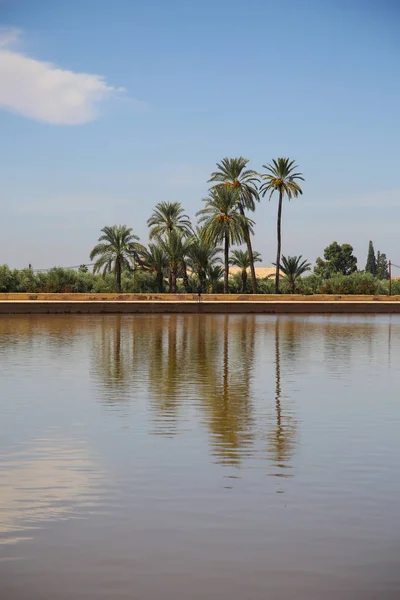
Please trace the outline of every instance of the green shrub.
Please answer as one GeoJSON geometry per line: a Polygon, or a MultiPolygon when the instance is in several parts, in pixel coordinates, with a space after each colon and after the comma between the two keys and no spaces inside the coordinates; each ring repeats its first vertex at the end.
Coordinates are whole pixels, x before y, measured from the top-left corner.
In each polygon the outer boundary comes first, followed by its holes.
{"type": "Polygon", "coordinates": [[[100,274],[95,276],[95,279],[92,292],[95,293],[116,293],[117,289],[115,277],[113,274],[108,274],[104,275],[100,274]]]}
{"type": "MultiPolygon", "coordinates": [[[[242,279],[241,274],[242,273],[238,272],[229,277],[229,289],[230,293],[237,294],[243,293],[242,292],[242,279]]],[[[249,277],[246,284],[246,292],[244,293],[249,293],[248,290],[250,290],[251,286],[249,287],[249,277]]]]}
{"type": "Polygon", "coordinates": [[[363,273],[359,272],[346,276],[341,274],[337,274],[323,282],[320,288],[320,294],[332,294],[345,295],[349,294],[360,295],[375,295],[387,293],[385,284],[369,273],[363,273]]]}
{"type": "Polygon", "coordinates": [[[152,293],[156,292],[156,286],[155,275],[145,271],[137,270],[134,272],[124,271],[122,275],[122,291],[125,293],[152,293]]]}
{"type": "MultiPolygon", "coordinates": [[[[392,282],[392,295],[400,295],[400,280],[395,280],[393,281],[392,282]]],[[[389,283],[390,282],[386,281],[387,287],[389,287],[389,283]]]]}
{"type": "Polygon", "coordinates": [[[11,271],[7,265],[1,265],[0,268],[0,292],[4,293],[8,293],[12,291],[13,283],[13,275],[11,271]]]}
{"type": "Polygon", "coordinates": [[[320,293],[321,286],[325,281],[321,276],[314,273],[297,279],[296,285],[298,293],[308,295],[316,294],[320,293]]]}
{"type": "Polygon", "coordinates": [[[271,278],[266,278],[258,280],[258,289],[259,293],[266,294],[273,294],[274,292],[274,287],[275,281],[271,278]]]}
{"type": "Polygon", "coordinates": [[[92,293],[94,288],[95,282],[97,277],[101,277],[99,275],[95,275],[87,271],[86,272],[82,270],[78,270],[75,281],[74,288],[74,292],[79,293],[92,293]]]}
{"type": "Polygon", "coordinates": [[[31,292],[33,293],[37,292],[38,288],[38,283],[37,278],[33,270],[29,269],[24,269],[19,271],[17,270],[13,270],[13,284],[14,288],[13,291],[19,293],[27,293],[31,292]]]}

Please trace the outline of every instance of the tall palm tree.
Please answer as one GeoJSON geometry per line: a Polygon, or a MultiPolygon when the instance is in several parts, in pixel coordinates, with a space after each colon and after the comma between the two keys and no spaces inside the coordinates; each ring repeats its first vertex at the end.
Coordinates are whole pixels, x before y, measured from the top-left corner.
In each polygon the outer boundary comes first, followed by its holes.
{"type": "Polygon", "coordinates": [[[177,293],[177,279],[180,272],[183,276],[183,282],[186,290],[188,290],[188,282],[186,264],[186,259],[191,242],[190,238],[184,238],[180,232],[173,229],[168,235],[158,238],[158,245],[167,257],[169,272],[169,289],[170,293],[177,293]]]}
{"type": "Polygon", "coordinates": [[[102,229],[102,235],[98,238],[99,243],[94,247],[90,254],[90,261],[98,257],[93,269],[94,273],[98,272],[103,269],[103,274],[114,272],[116,277],[117,289],[120,294],[121,290],[121,278],[122,270],[131,268],[131,263],[137,256],[138,252],[141,247],[138,243],[139,238],[132,233],[132,229],[128,228],[124,225],[115,225],[113,226],[107,226],[102,229]]]}
{"type": "Polygon", "coordinates": [[[210,190],[208,197],[203,199],[206,204],[205,208],[199,211],[196,215],[200,216],[199,222],[204,225],[206,239],[216,243],[224,243],[224,294],[229,293],[228,283],[229,273],[229,251],[231,244],[241,244],[245,236],[244,232],[247,228],[250,233],[253,233],[253,222],[245,216],[241,215],[238,209],[238,190],[225,186],[216,186],[210,190]]]}
{"type": "MultiPolygon", "coordinates": [[[[259,201],[259,196],[257,186],[259,182],[258,175],[255,171],[246,169],[248,161],[245,157],[233,158],[229,158],[225,157],[217,166],[218,170],[212,173],[209,182],[217,182],[226,186],[230,186],[234,189],[238,190],[238,207],[241,215],[245,216],[245,209],[254,212],[255,208],[255,201],[259,201]]],[[[250,267],[252,282],[252,292],[257,294],[257,282],[255,274],[253,253],[249,229],[245,228],[244,233],[244,237],[247,247],[248,254],[250,262],[250,267]]]]}
{"type": "Polygon", "coordinates": [[[302,260],[302,256],[290,256],[286,257],[282,255],[282,259],[280,269],[280,271],[284,273],[289,283],[290,293],[295,293],[296,287],[296,282],[297,278],[307,271],[310,271],[312,265],[306,261],[308,260],[302,260]]]}
{"type": "MultiPolygon", "coordinates": [[[[246,293],[247,281],[247,270],[250,266],[250,259],[248,251],[244,251],[240,249],[232,250],[232,254],[230,260],[230,264],[238,267],[241,269],[242,287],[242,293],[246,293]]],[[[253,251],[253,262],[261,262],[262,258],[260,254],[256,251],[253,251]]]]}
{"type": "Polygon", "coordinates": [[[197,228],[196,232],[190,239],[190,245],[188,249],[188,256],[187,261],[188,265],[193,272],[197,274],[199,281],[199,288],[203,294],[206,290],[206,285],[207,273],[209,269],[215,266],[217,262],[220,262],[218,255],[221,251],[221,248],[217,247],[213,241],[207,238],[204,228],[197,228]]]}
{"type": "Polygon", "coordinates": [[[279,276],[281,252],[281,229],[282,207],[284,195],[286,194],[289,200],[293,197],[297,197],[302,194],[302,190],[296,180],[304,181],[302,174],[295,172],[297,165],[288,158],[273,159],[272,164],[263,165],[267,172],[261,175],[264,182],[260,188],[260,192],[264,198],[266,192],[270,192],[269,200],[275,191],[279,192],[279,197],[277,223],[277,249],[275,283],[275,293],[279,293],[279,276]]]}
{"type": "Polygon", "coordinates": [[[182,235],[188,237],[192,232],[192,227],[189,217],[185,214],[183,214],[184,210],[179,202],[159,202],[156,206],[146,224],[151,228],[150,233],[150,239],[162,237],[174,231],[178,232],[182,235]]]}
{"type": "Polygon", "coordinates": [[[159,245],[153,243],[149,243],[148,248],[143,248],[139,254],[139,265],[145,270],[155,273],[155,278],[157,290],[158,293],[164,293],[164,275],[168,268],[168,257],[163,248],[159,245]]]}

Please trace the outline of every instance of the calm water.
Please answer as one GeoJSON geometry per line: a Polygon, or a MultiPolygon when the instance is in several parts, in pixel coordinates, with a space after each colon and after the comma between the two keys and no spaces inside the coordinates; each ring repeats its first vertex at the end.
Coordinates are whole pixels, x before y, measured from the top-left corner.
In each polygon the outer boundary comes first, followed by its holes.
{"type": "Polygon", "coordinates": [[[82,316],[0,317],[0,597],[5,600],[157,599],[304,600],[396,600],[400,599],[400,317],[294,317],[189,315],[185,316],[82,316]]]}

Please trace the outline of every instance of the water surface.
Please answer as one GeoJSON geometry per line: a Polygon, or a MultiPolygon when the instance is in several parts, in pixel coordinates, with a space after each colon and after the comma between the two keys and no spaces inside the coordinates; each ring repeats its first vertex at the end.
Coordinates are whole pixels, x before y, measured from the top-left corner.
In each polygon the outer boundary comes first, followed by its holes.
{"type": "Polygon", "coordinates": [[[0,318],[0,597],[9,600],[129,599],[314,600],[392,600],[400,598],[400,445],[399,365],[400,361],[400,318],[387,316],[288,317],[219,315],[17,316],[0,318]]]}

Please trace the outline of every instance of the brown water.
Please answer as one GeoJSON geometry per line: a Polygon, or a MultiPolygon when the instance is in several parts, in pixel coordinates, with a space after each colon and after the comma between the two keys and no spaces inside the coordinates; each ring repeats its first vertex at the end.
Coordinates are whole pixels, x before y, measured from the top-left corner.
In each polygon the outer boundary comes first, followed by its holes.
{"type": "Polygon", "coordinates": [[[332,600],[400,599],[400,319],[396,317],[295,317],[187,315],[183,316],[78,316],[0,317],[0,598],[6,600],[128,599],[332,600]]]}

